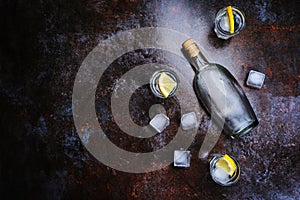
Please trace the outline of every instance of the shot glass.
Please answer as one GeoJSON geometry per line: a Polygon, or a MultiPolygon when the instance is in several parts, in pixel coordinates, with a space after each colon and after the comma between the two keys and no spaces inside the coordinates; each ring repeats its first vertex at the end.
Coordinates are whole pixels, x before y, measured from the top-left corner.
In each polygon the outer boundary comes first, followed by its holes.
{"type": "Polygon", "coordinates": [[[177,89],[178,88],[179,80],[175,72],[172,71],[167,69],[163,69],[163,70],[156,71],[152,76],[150,80],[150,88],[153,94],[158,97],[161,98],[168,98],[174,96],[177,89]],[[162,73],[165,73],[171,80],[175,82],[175,86],[172,91],[170,91],[169,95],[167,97],[163,96],[159,87],[158,80],[162,73]]]}
{"type": "Polygon", "coordinates": [[[233,157],[227,154],[216,154],[218,155],[214,155],[214,156],[210,162],[210,173],[213,180],[218,184],[222,186],[229,186],[237,182],[240,176],[240,166],[238,161],[233,157]]]}
{"type": "Polygon", "coordinates": [[[217,13],[215,19],[215,26],[214,30],[218,38],[225,39],[225,40],[230,38],[238,34],[242,31],[245,26],[245,17],[242,11],[235,7],[232,7],[232,11],[234,22],[234,32],[232,33],[230,33],[229,19],[227,12],[227,7],[220,9],[217,13]]]}

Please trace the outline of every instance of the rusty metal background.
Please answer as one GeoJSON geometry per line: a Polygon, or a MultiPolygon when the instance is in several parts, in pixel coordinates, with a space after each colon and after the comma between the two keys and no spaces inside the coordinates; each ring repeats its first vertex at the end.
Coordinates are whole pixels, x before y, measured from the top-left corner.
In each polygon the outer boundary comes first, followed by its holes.
{"type": "MultiPolygon", "coordinates": [[[[299,81],[300,29],[299,2],[290,0],[210,1],[193,1],[176,0],[172,1],[120,0],[103,1],[98,0],[45,0],[41,1],[17,0],[0,0],[0,106],[1,110],[0,169],[0,199],[7,199],[300,199],[300,86],[299,81]],[[189,149],[192,155],[190,168],[180,169],[169,166],[155,172],[140,174],[133,174],[116,171],[102,164],[92,157],[83,146],[76,132],[72,116],[72,91],[76,73],[87,54],[99,43],[121,31],[142,27],[163,27],[175,30],[191,36],[199,43],[211,60],[223,64],[233,73],[240,83],[244,83],[250,70],[254,69],[266,74],[264,86],[260,90],[243,87],[260,121],[259,127],[240,140],[233,140],[223,134],[212,153],[228,152],[237,157],[241,165],[241,177],[237,184],[230,187],[222,187],[215,184],[210,177],[208,167],[208,160],[200,160],[197,155],[208,127],[209,117],[205,116],[200,122],[200,126],[196,137],[189,149]],[[214,16],[218,10],[229,4],[239,7],[246,15],[246,28],[238,35],[229,40],[224,41],[217,38],[213,31],[214,16]]],[[[107,95],[112,88],[111,83],[122,73],[126,72],[131,65],[147,63],[165,63],[180,65],[181,61],[175,56],[156,49],[141,49],[122,56],[114,62],[99,86],[96,97],[101,97],[101,102],[96,103],[96,108],[99,113],[99,121],[106,131],[111,141],[123,148],[134,152],[138,151],[147,152],[169,142],[179,125],[172,123],[164,139],[152,137],[150,141],[133,139],[121,133],[117,135],[108,133],[119,132],[110,120],[110,99],[107,95]]],[[[152,98],[148,88],[143,87],[134,94],[130,105],[132,118],[137,124],[146,125],[149,120],[147,113],[151,105],[159,100],[152,98]]],[[[167,111],[176,119],[180,118],[176,101],[168,103],[167,111]]],[[[194,76],[188,72],[185,76],[194,76]]]]}

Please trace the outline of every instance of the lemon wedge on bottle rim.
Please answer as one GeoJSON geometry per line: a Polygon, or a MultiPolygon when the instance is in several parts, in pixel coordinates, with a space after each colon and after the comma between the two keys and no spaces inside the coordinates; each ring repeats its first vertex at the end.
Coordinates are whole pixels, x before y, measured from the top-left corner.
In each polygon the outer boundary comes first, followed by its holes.
{"type": "Polygon", "coordinates": [[[216,166],[221,168],[227,172],[230,176],[232,176],[236,170],[237,167],[234,161],[229,155],[226,154],[222,157],[216,162],[216,166]]]}
{"type": "Polygon", "coordinates": [[[162,72],[158,79],[158,87],[162,95],[166,98],[167,98],[177,85],[177,83],[168,75],[164,72],[162,72]]]}

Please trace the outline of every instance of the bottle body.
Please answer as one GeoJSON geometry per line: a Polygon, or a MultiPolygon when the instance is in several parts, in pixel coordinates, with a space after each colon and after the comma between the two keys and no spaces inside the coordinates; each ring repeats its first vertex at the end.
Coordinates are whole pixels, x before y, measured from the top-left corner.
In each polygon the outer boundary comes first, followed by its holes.
{"type": "Polygon", "coordinates": [[[258,121],[254,112],[242,88],[230,72],[224,67],[218,64],[209,63],[192,39],[189,39],[182,45],[190,57],[189,61],[193,65],[196,72],[196,75],[194,79],[194,90],[199,100],[211,116],[212,120],[225,130],[229,134],[233,137],[240,137],[249,132],[258,125],[258,121]]]}
{"type": "Polygon", "coordinates": [[[224,125],[223,129],[233,137],[240,137],[244,135],[250,131],[258,125],[258,121],[252,108],[244,92],[239,84],[229,71],[225,68],[220,65],[216,64],[208,64],[207,66],[200,69],[196,75],[194,81],[194,88],[197,96],[205,108],[210,114],[212,118],[212,120],[220,126],[224,125]]]}

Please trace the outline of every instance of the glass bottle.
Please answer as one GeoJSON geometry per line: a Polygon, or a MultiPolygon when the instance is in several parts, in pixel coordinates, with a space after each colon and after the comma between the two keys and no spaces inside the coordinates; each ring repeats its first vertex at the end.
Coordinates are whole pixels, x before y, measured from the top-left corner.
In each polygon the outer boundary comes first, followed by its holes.
{"type": "Polygon", "coordinates": [[[229,71],[224,67],[218,64],[208,62],[193,39],[189,39],[182,44],[183,48],[190,62],[193,66],[196,73],[194,80],[194,90],[199,100],[211,116],[211,119],[226,132],[234,138],[240,137],[251,131],[255,127],[258,125],[258,121],[254,112],[243,90],[237,81],[229,71]]]}

